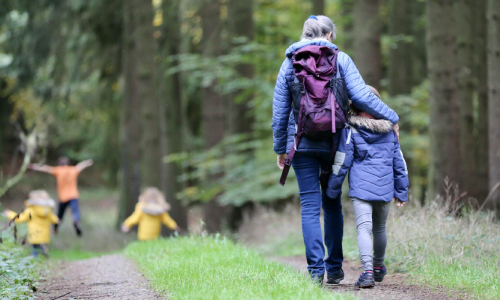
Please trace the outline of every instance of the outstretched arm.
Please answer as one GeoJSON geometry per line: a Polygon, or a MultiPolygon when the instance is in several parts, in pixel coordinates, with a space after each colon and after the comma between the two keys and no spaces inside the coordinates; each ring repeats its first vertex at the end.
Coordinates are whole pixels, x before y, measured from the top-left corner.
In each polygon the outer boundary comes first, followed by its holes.
{"type": "Polygon", "coordinates": [[[94,163],[92,159],[88,159],[81,162],[76,165],[77,170],[80,172],[89,167],[93,165],[93,163],[94,163]]]}
{"type": "Polygon", "coordinates": [[[32,164],[31,164],[27,167],[32,170],[33,170],[47,173],[52,174],[53,170],[53,167],[45,165],[41,165],[36,163],[32,164]]]}
{"type": "Polygon", "coordinates": [[[341,74],[345,79],[349,97],[352,101],[354,106],[368,113],[376,118],[390,120],[393,124],[397,124],[399,119],[398,115],[390,108],[385,104],[374,94],[369,89],[351,58],[345,52],[339,52],[339,56],[338,56],[341,74]]]}

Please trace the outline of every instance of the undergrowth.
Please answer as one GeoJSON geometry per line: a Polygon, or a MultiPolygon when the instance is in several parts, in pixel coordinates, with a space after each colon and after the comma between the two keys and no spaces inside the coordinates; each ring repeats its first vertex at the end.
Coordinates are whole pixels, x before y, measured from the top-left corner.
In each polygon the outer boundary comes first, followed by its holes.
{"type": "Polygon", "coordinates": [[[136,260],[145,274],[152,282],[152,286],[161,293],[168,294],[168,298],[172,300],[181,299],[274,299],[278,300],[287,299],[354,299],[353,295],[343,295],[335,294],[317,287],[304,276],[291,268],[280,263],[268,261],[256,252],[247,248],[235,244],[231,241],[221,238],[192,236],[188,237],[164,239],[145,242],[134,242],[126,248],[125,253],[136,260]]]}
{"type": "Polygon", "coordinates": [[[500,279],[498,275],[498,267],[500,263],[500,226],[492,221],[493,214],[481,212],[464,212],[458,217],[449,214],[449,210],[434,202],[428,206],[405,209],[397,213],[392,213],[388,221],[388,246],[386,259],[393,270],[401,272],[409,272],[414,281],[427,285],[444,287],[467,292],[477,299],[500,299],[500,279]]]}
{"type": "Polygon", "coordinates": [[[20,246],[14,239],[13,228],[9,228],[1,233],[2,241],[0,244],[0,299],[18,300],[35,299],[33,294],[36,290],[37,283],[35,281],[37,277],[36,271],[38,268],[38,261],[27,253],[24,247],[20,246]]]}

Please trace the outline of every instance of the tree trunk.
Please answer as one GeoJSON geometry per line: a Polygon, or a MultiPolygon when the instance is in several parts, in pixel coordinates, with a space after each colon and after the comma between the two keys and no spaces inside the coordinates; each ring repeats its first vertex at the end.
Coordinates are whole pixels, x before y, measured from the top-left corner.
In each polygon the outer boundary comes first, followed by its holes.
{"type": "Polygon", "coordinates": [[[473,4],[471,0],[459,0],[455,2],[454,12],[455,20],[460,20],[455,23],[455,29],[457,53],[457,96],[460,106],[460,141],[461,171],[462,177],[460,181],[460,189],[466,191],[469,197],[477,197],[477,193],[476,176],[471,176],[471,174],[475,174],[477,170],[475,155],[476,151],[476,141],[474,135],[473,100],[474,85],[473,80],[473,39],[472,26],[474,18],[473,4]]]}
{"type": "Polygon", "coordinates": [[[477,135],[476,151],[477,159],[477,178],[476,182],[477,186],[477,195],[480,205],[486,198],[489,191],[489,168],[488,157],[489,153],[488,127],[488,86],[486,46],[487,40],[486,7],[487,0],[479,0],[474,3],[475,8],[474,35],[475,35],[474,44],[474,77],[477,84],[476,88],[477,92],[478,110],[477,125],[476,123],[477,135]]]}
{"type": "Polygon", "coordinates": [[[354,40],[354,61],[366,83],[380,90],[381,70],[381,20],[379,14],[379,0],[356,0],[354,7],[354,26],[353,30],[354,40]]]}
{"type": "MultiPolygon", "coordinates": [[[[252,42],[254,37],[253,12],[253,0],[244,1],[238,0],[228,0],[227,4],[228,8],[228,28],[231,47],[235,47],[234,39],[240,37],[245,37],[248,42],[252,42]]],[[[249,105],[253,95],[248,94],[241,99],[241,91],[237,91],[231,95],[228,105],[228,128],[229,134],[251,133],[254,120],[251,107],[249,105]]],[[[247,63],[245,64],[239,64],[235,67],[238,75],[245,78],[251,79],[254,75],[254,68],[252,64],[247,63]]]]}
{"type": "Polygon", "coordinates": [[[453,18],[449,17],[453,15],[453,2],[446,0],[428,0],[426,6],[426,13],[428,73],[430,88],[429,95],[431,116],[430,121],[431,162],[429,187],[430,197],[434,197],[436,192],[443,195],[443,180],[448,176],[452,182],[458,183],[460,179],[460,156],[457,152],[460,147],[459,132],[460,134],[459,105],[456,93],[456,62],[453,18]]]}
{"type": "MultiPolygon", "coordinates": [[[[162,79],[162,97],[163,99],[160,111],[165,117],[165,133],[167,137],[163,146],[165,155],[182,152],[184,148],[182,135],[184,134],[183,127],[182,97],[181,92],[182,86],[180,73],[176,73],[171,75],[165,75],[162,79]]],[[[171,205],[171,209],[170,213],[181,229],[188,230],[188,225],[187,210],[181,203],[176,194],[181,191],[183,186],[177,179],[182,173],[182,167],[175,163],[167,163],[165,173],[162,179],[162,187],[167,199],[171,205]]],[[[162,40],[162,49],[163,57],[166,58],[180,53],[181,38],[180,27],[180,13],[180,0],[170,0],[168,1],[163,1],[164,23],[164,36],[162,40]]],[[[176,66],[177,62],[166,63],[165,68],[162,68],[162,73],[165,74],[165,70],[176,66]]]]}
{"type": "MultiPolygon", "coordinates": [[[[204,145],[207,150],[218,144],[224,138],[224,104],[223,97],[217,92],[215,86],[217,82],[213,82],[212,85],[203,89],[202,114],[202,126],[204,145]]],[[[220,5],[219,0],[204,0],[201,8],[203,37],[202,36],[203,48],[203,58],[217,58],[221,53],[221,36],[220,5]]],[[[206,227],[209,232],[217,232],[221,230],[221,221],[225,213],[225,208],[218,203],[217,196],[205,205],[204,216],[206,227]]]]}
{"type": "Polygon", "coordinates": [[[134,35],[137,21],[135,13],[137,0],[126,0],[123,6],[124,25],[123,30],[123,61],[124,83],[124,96],[122,108],[121,124],[121,167],[122,173],[121,194],[119,207],[118,226],[133,212],[140,192],[140,166],[141,156],[139,140],[140,140],[140,107],[139,86],[137,70],[137,47],[134,35]]]}
{"type": "Polygon", "coordinates": [[[141,0],[133,0],[134,9],[133,11],[135,20],[133,29],[133,34],[136,50],[136,62],[137,67],[136,71],[138,95],[141,102],[141,137],[142,155],[141,159],[142,167],[142,186],[148,186],[159,187],[160,185],[162,158],[160,144],[160,122],[158,88],[157,76],[158,72],[157,66],[158,62],[154,59],[158,54],[158,48],[157,41],[153,38],[154,28],[152,23],[154,16],[154,9],[150,2],[141,0]]]}
{"type": "MultiPolygon", "coordinates": [[[[488,0],[487,12],[488,26],[488,50],[487,54],[488,64],[488,99],[489,105],[488,109],[489,115],[489,162],[490,190],[500,181],[500,79],[500,2],[497,0],[488,0]]],[[[489,207],[496,209],[500,209],[500,193],[498,189],[491,200],[489,207]]]]}
{"type": "Polygon", "coordinates": [[[389,34],[392,40],[389,57],[389,94],[393,96],[405,94],[410,94],[413,86],[413,70],[412,66],[414,58],[412,54],[413,46],[413,42],[409,39],[412,35],[412,1],[406,0],[389,0],[389,34]]]}
{"type": "Polygon", "coordinates": [[[325,0],[312,0],[312,14],[317,15],[324,15],[325,13],[325,0]]]}
{"type": "Polygon", "coordinates": [[[342,40],[341,38],[342,43],[341,47],[347,54],[352,54],[353,45],[354,41],[353,34],[353,18],[354,4],[355,0],[341,0],[340,3],[341,10],[342,40]]]}

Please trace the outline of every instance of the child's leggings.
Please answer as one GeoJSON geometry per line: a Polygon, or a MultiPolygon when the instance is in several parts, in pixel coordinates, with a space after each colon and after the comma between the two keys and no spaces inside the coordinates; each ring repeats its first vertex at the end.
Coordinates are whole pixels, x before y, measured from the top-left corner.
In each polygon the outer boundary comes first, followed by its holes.
{"type": "Polygon", "coordinates": [[[32,244],[32,256],[37,257],[41,253],[43,253],[43,249],[41,244],[32,244]]]}
{"type": "Polygon", "coordinates": [[[379,267],[383,266],[387,241],[386,232],[386,221],[390,207],[391,202],[377,201],[367,201],[354,198],[352,199],[357,229],[357,238],[362,268],[364,272],[369,271],[373,271],[373,267],[379,267]],[[372,231],[373,233],[373,245],[372,242],[372,231]]]}

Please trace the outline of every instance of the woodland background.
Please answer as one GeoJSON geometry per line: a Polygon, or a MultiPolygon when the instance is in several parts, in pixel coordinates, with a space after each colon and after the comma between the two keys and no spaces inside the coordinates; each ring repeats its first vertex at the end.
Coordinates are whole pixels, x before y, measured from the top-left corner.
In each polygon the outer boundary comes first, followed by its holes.
{"type": "MultiPolygon", "coordinates": [[[[68,156],[73,163],[92,157],[97,162],[79,182],[85,188],[105,187],[120,190],[118,224],[133,211],[140,189],[147,186],[161,187],[172,206],[171,214],[182,228],[188,228],[188,207],[202,206],[207,230],[211,232],[238,227],[244,211],[259,203],[279,205],[297,198],[298,188],[292,175],[285,188],[277,185],[280,174],[272,148],[271,116],[274,84],[287,47],[299,39],[304,21],[311,14],[323,14],[331,18],[338,28],[336,44],[352,57],[366,82],[381,90],[383,100],[400,115],[401,143],[409,168],[412,200],[423,204],[452,188],[457,198],[474,208],[500,209],[500,193],[494,191],[500,178],[500,0],[297,0],[152,0],[2,0],[0,7],[0,122],[1,184],[5,184],[22,166],[22,157],[28,153],[32,162],[55,164],[59,156],[68,156]],[[453,185],[443,184],[446,177],[453,185]]],[[[1,198],[26,197],[17,189],[13,189],[1,198]]],[[[40,189],[30,182],[28,174],[17,186],[40,189]]]]}

